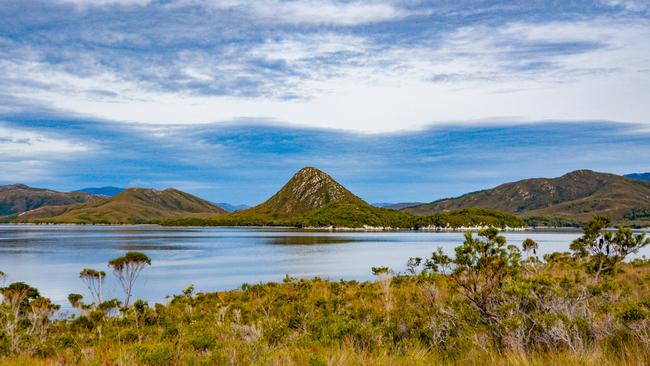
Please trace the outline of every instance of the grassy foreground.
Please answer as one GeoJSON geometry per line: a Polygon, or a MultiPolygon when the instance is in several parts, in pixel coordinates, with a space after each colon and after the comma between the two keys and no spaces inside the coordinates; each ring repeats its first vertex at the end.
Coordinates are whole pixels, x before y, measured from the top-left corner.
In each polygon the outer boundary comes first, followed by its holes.
{"type": "MultiPolygon", "coordinates": [[[[82,305],[78,297],[70,297],[83,315],[73,319],[49,321],[47,301],[33,294],[13,302],[12,291],[4,287],[0,339],[0,364],[127,365],[248,365],[350,365],[369,364],[388,365],[475,364],[518,365],[641,365],[650,363],[650,263],[645,260],[623,261],[627,255],[650,243],[647,239],[626,229],[614,233],[601,231],[607,220],[597,219],[585,228],[585,235],[571,245],[572,253],[553,253],[540,262],[535,255],[536,243],[529,239],[518,246],[508,245],[495,229],[482,230],[477,238],[469,233],[452,258],[438,251],[428,259],[411,258],[406,273],[396,274],[384,267],[372,268],[376,281],[359,283],[354,281],[297,280],[287,276],[282,284],[244,285],[240,290],[215,293],[194,293],[191,287],[164,305],[149,306],[141,300],[120,309],[116,301],[82,305]]],[[[128,260],[127,256],[111,263],[115,266],[128,260]]]]}

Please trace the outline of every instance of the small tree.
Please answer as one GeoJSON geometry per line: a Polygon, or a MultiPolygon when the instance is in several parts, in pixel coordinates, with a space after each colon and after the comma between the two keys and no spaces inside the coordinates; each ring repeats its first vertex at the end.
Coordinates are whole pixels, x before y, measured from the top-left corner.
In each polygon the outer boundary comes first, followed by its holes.
{"type": "Polygon", "coordinates": [[[418,257],[411,257],[407,262],[407,274],[414,276],[418,274],[418,269],[420,266],[422,262],[422,258],[418,257]]]}
{"type": "Polygon", "coordinates": [[[151,259],[143,253],[137,252],[127,252],[124,256],[116,258],[110,261],[108,265],[113,269],[113,272],[118,279],[125,293],[124,307],[128,307],[132,293],[133,286],[140,273],[146,265],[151,265],[151,259]]]}
{"type": "Polygon", "coordinates": [[[73,293],[68,295],[68,300],[71,305],[74,309],[80,310],[82,308],[83,304],[83,295],[79,294],[75,294],[73,293]]]}
{"type": "Polygon", "coordinates": [[[629,228],[619,227],[616,232],[604,230],[612,223],[609,218],[602,216],[595,216],[592,220],[583,227],[583,236],[573,241],[570,247],[575,256],[584,259],[588,270],[594,274],[593,282],[597,284],[603,274],[611,274],[619,263],[624,261],[628,255],[636,253],[642,248],[650,244],[650,238],[646,238],[645,233],[640,233],[636,234],[629,228]]]}
{"type": "Polygon", "coordinates": [[[30,310],[27,317],[29,321],[30,325],[27,333],[37,341],[37,344],[32,346],[40,347],[45,342],[50,324],[50,319],[59,308],[59,305],[53,304],[49,298],[39,297],[34,299],[30,303],[30,310]]]}
{"type": "Polygon", "coordinates": [[[533,257],[534,256],[538,255],[537,254],[536,252],[539,246],[537,242],[530,238],[526,238],[522,243],[522,248],[527,255],[529,257],[530,257],[532,252],[533,257]]]}
{"type": "Polygon", "coordinates": [[[506,249],[506,237],[500,236],[497,228],[488,228],[477,231],[480,238],[474,238],[471,232],[465,233],[465,240],[463,244],[455,248],[455,257],[451,258],[438,249],[426,263],[426,267],[436,273],[448,274],[456,290],[469,301],[474,308],[479,311],[483,320],[490,325],[498,324],[500,319],[497,312],[505,282],[517,272],[521,259],[518,250],[506,249]]]}
{"type": "Polygon", "coordinates": [[[10,351],[14,353],[18,352],[21,342],[21,327],[24,327],[24,321],[30,314],[32,309],[30,302],[41,298],[38,290],[22,282],[11,283],[8,287],[1,288],[0,291],[3,296],[3,303],[7,309],[6,314],[1,314],[5,319],[1,319],[0,324],[4,323],[3,331],[8,338],[10,351]]]}
{"type": "Polygon", "coordinates": [[[112,299],[105,301],[102,303],[98,304],[97,309],[101,311],[102,312],[104,316],[108,316],[111,317],[117,314],[117,312],[121,306],[121,302],[119,300],[115,299],[112,299]]]}
{"type": "Polygon", "coordinates": [[[95,304],[99,304],[103,301],[102,298],[102,293],[103,285],[106,274],[105,272],[86,268],[80,272],[80,277],[81,279],[87,287],[92,297],[95,304]]]}

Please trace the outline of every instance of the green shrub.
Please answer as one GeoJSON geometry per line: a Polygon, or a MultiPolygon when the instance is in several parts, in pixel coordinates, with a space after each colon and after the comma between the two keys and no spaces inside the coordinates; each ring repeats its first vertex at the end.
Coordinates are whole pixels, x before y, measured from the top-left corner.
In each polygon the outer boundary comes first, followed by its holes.
{"type": "Polygon", "coordinates": [[[126,329],[126,330],[120,333],[120,338],[123,342],[130,343],[136,342],[138,340],[138,336],[137,332],[133,329],[126,329]]]}
{"type": "Polygon", "coordinates": [[[189,341],[189,343],[195,351],[205,351],[210,350],[214,348],[216,344],[215,338],[208,334],[202,334],[192,337],[189,341]]]}
{"type": "Polygon", "coordinates": [[[618,314],[619,318],[625,322],[630,322],[639,321],[647,318],[648,314],[648,309],[638,302],[634,304],[629,304],[618,314]]]}
{"type": "Polygon", "coordinates": [[[308,366],[327,366],[327,362],[321,357],[317,355],[311,355],[309,358],[308,362],[308,366]]]}
{"type": "Polygon", "coordinates": [[[158,366],[171,365],[174,363],[174,358],[173,349],[171,345],[165,344],[154,344],[152,345],[141,345],[136,348],[136,356],[138,361],[144,364],[149,365],[154,365],[158,366]]]}

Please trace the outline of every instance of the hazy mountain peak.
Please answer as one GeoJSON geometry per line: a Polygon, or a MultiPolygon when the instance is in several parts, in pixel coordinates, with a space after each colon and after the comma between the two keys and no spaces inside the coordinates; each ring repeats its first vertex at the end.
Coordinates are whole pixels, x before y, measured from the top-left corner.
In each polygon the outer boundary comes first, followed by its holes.
{"type": "Polygon", "coordinates": [[[245,204],[233,204],[226,202],[217,202],[216,204],[228,212],[232,212],[241,211],[250,208],[250,206],[245,204]]]}

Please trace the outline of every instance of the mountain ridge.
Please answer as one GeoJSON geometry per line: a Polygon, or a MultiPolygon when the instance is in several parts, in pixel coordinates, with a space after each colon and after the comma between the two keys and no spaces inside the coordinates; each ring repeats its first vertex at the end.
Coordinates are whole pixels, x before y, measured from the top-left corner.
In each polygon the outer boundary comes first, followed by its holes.
{"type": "Polygon", "coordinates": [[[472,192],[453,198],[442,199],[426,204],[403,209],[404,212],[420,215],[449,210],[473,207],[491,209],[515,214],[523,217],[542,216],[557,216],[585,221],[595,214],[606,215],[617,221],[624,220],[626,214],[635,209],[650,206],[650,183],[613,174],[596,172],[589,170],[577,170],[555,178],[533,178],[502,184],[493,188],[472,192]]]}
{"type": "MultiPolygon", "coordinates": [[[[513,214],[525,219],[532,225],[578,225],[597,214],[609,216],[616,222],[650,222],[650,182],[592,170],[577,170],[555,178],[534,178],[501,184],[495,187],[414,206],[409,203],[394,204],[408,207],[381,208],[368,204],[324,172],[312,167],[306,167],[295,173],[278,191],[262,204],[240,211],[229,213],[218,205],[173,188],[161,191],[142,188],[129,188],[112,197],[93,195],[81,192],[60,192],[39,188],[32,188],[20,183],[0,186],[0,199],[10,197],[14,206],[10,211],[1,205],[9,215],[1,215],[4,223],[16,216],[18,222],[85,223],[131,224],[138,223],[178,222],[181,226],[191,222],[198,224],[231,225],[346,226],[427,227],[429,222],[440,223],[460,215],[461,219],[452,221],[473,223],[485,221],[482,217],[498,218],[498,212],[513,214]],[[29,195],[34,195],[52,199],[31,200],[29,195]],[[456,216],[441,216],[437,214],[457,211],[456,216]],[[495,211],[462,211],[470,208],[495,211]],[[434,219],[422,217],[437,215],[434,219]],[[409,217],[417,214],[419,218],[409,217]]],[[[499,223],[518,223],[510,218],[499,218],[499,223]]]]}
{"type": "Polygon", "coordinates": [[[164,219],[182,216],[204,216],[226,214],[225,210],[214,204],[185,192],[171,188],[160,191],[152,189],[138,188],[130,188],[115,196],[103,199],[98,201],[69,206],[46,207],[21,214],[18,220],[25,221],[45,222],[52,223],[90,223],[123,224],[154,223],[164,219]]]}
{"type": "Polygon", "coordinates": [[[14,184],[4,185],[0,185],[0,216],[15,215],[42,207],[47,206],[54,206],[76,204],[102,199],[101,197],[83,192],[61,192],[49,189],[32,187],[19,183],[14,184]]]}

